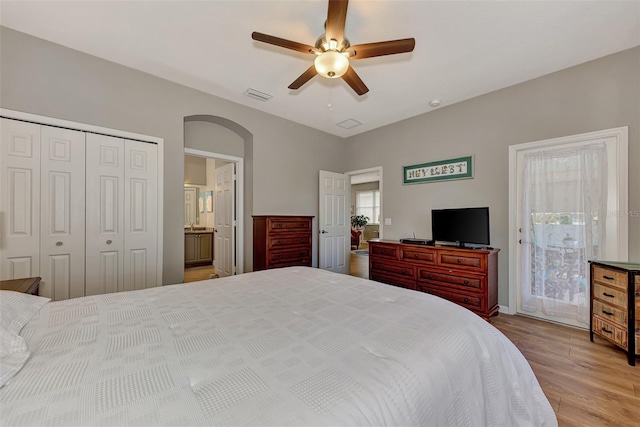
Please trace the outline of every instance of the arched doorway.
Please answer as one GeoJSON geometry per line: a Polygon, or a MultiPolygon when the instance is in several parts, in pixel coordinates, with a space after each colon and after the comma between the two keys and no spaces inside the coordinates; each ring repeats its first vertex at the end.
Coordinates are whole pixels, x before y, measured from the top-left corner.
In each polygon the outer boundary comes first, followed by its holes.
{"type": "Polygon", "coordinates": [[[238,192],[236,204],[237,208],[236,260],[238,261],[236,273],[251,271],[253,262],[252,257],[252,245],[253,237],[251,231],[252,227],[251,216],[253,209],[253,135],[246,128],[231,120],[222,117],[210,115],[192,115],[184,118],[185,130],[184,144],[186,153],[197,156],[220,160],[224,162],[234,161],[234,159],[240,159],[241,168],[236,171],[240,176],[241,187],[238,192]]]}

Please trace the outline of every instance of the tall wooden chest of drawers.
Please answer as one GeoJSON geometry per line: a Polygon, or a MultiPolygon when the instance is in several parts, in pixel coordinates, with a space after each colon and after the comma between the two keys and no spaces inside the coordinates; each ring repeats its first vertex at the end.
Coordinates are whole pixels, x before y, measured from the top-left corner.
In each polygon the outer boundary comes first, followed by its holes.
{"type": "Polygon", "coordinates": [[[630,365],[635,366],[635,358],[640,355],[640,263],[632,263],[601,261],[590,261],[591,274],[590,287],[591,293],[590,316],[590,338],[592,342],[595,334],[608,340],[626,351],[630,365]]]}
{"type": "Polygon", "coordinates": [[[312,266],[312,224],[313,216],[284,216],[254,215],[253,220],[253,271],[300,265],[305,266],[312,266]]]}
{"type": "Polygon", "coordinates": [[[442,246],[425,246],[399,243],[395,241],[371,240],[369,244],[369,275],[370,279],[389,284],[432,294],[447,299],[472,311],[487,320],[498,313],[498,249],[466,249],[442,246]]]}

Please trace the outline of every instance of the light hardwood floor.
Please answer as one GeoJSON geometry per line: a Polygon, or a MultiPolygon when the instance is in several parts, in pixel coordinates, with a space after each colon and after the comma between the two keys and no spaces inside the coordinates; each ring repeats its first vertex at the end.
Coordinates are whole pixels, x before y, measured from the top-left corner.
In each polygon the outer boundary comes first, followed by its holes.
{"type": "MultiPolygon", "coordinates": [[[[636,367],[628,366],[626,355],[616,347],[602,339],[596,337],[594,344],[589,341],[589,332],[527,317],[502,314],[492,319],[492,324],[509,338],[523,354],[528,361],[556,414],[560,427],[610,426],[623,427],[640,426],[640,358],[636,360],[636,367]]],[[[351,258],[351,275],[368,278],[368,255],[355,255],[352,251],[351,258]]]]}
{"type": "Polygon", "coordinates": [[[202,266],[185,268],[184,273],[184,283],[193,282],[195,281],[206,280],[210,278],[210,275],[215,274],[215,267],[210,265],[202,266]]]}

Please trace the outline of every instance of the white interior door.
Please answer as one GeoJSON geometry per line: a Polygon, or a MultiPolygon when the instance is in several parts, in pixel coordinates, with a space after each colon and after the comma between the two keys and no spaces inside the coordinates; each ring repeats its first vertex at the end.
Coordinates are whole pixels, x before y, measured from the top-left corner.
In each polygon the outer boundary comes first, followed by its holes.
{"type": "Polygon", "coordinates": [[[86,231],[86,296],[120,291],[124,290],[124,184],[124,139],[89,133],[87,137],[86,156],[86,196],[87,208],[86,231]]]}
{"type": "Polygon", "coordinates": [[[40,241],[40,125],[1,118],[0,185],[0,280],[4,280],[38,276],[40,272],[40,261],[39,257],[40,241]]]}
{"type": "Polygon", "coordinates": [[[349,262],[350,250],[350,221],[348,217],[347,207],[350,202],[350,179],[348,175],[320,170],[319,179],[319,268],[340,273],[348,274],[350,266],[349,262]]]}
{"type": "Polygon", "coordinates": [[[41,126],[41,212],[40,267],[41,280],[39,289],[40,295],[58,300],[85,296],[85,136],[83,132],[46,126],[41,126]]]}
{"type": "Polygon", "coordinates": [[[158,286],[157,279],[157,244],[158,208],[157,197],[157,145],[133,140],[124,140],[124,274],[123,291],[135,290],[158,286]]]}
{"type": "Polygon", "coordinates": [[[216,273],[221,277],[227,276],[235,274],[235,227],[236,223],[235,212],[235,194],[236,190],[235,185],[235,163],[230,163],[222,167],[215,169],[215,209],[216,209],[214,234],[215,236],[215,265],[216,273]]]}

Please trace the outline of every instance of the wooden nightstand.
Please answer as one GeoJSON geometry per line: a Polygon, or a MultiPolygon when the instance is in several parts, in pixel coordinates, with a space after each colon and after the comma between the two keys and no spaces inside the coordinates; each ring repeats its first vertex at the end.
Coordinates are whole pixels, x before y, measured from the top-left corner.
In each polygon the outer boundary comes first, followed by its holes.
{"type": "Polygon", "coordinates": [[[33,277],[29,278],[19,279],[0,281],[0,290],[7,290],[14,291],[27,294],[38,295],[39,290],[39,286],[41,279],[40,277],[33,277]]]}

